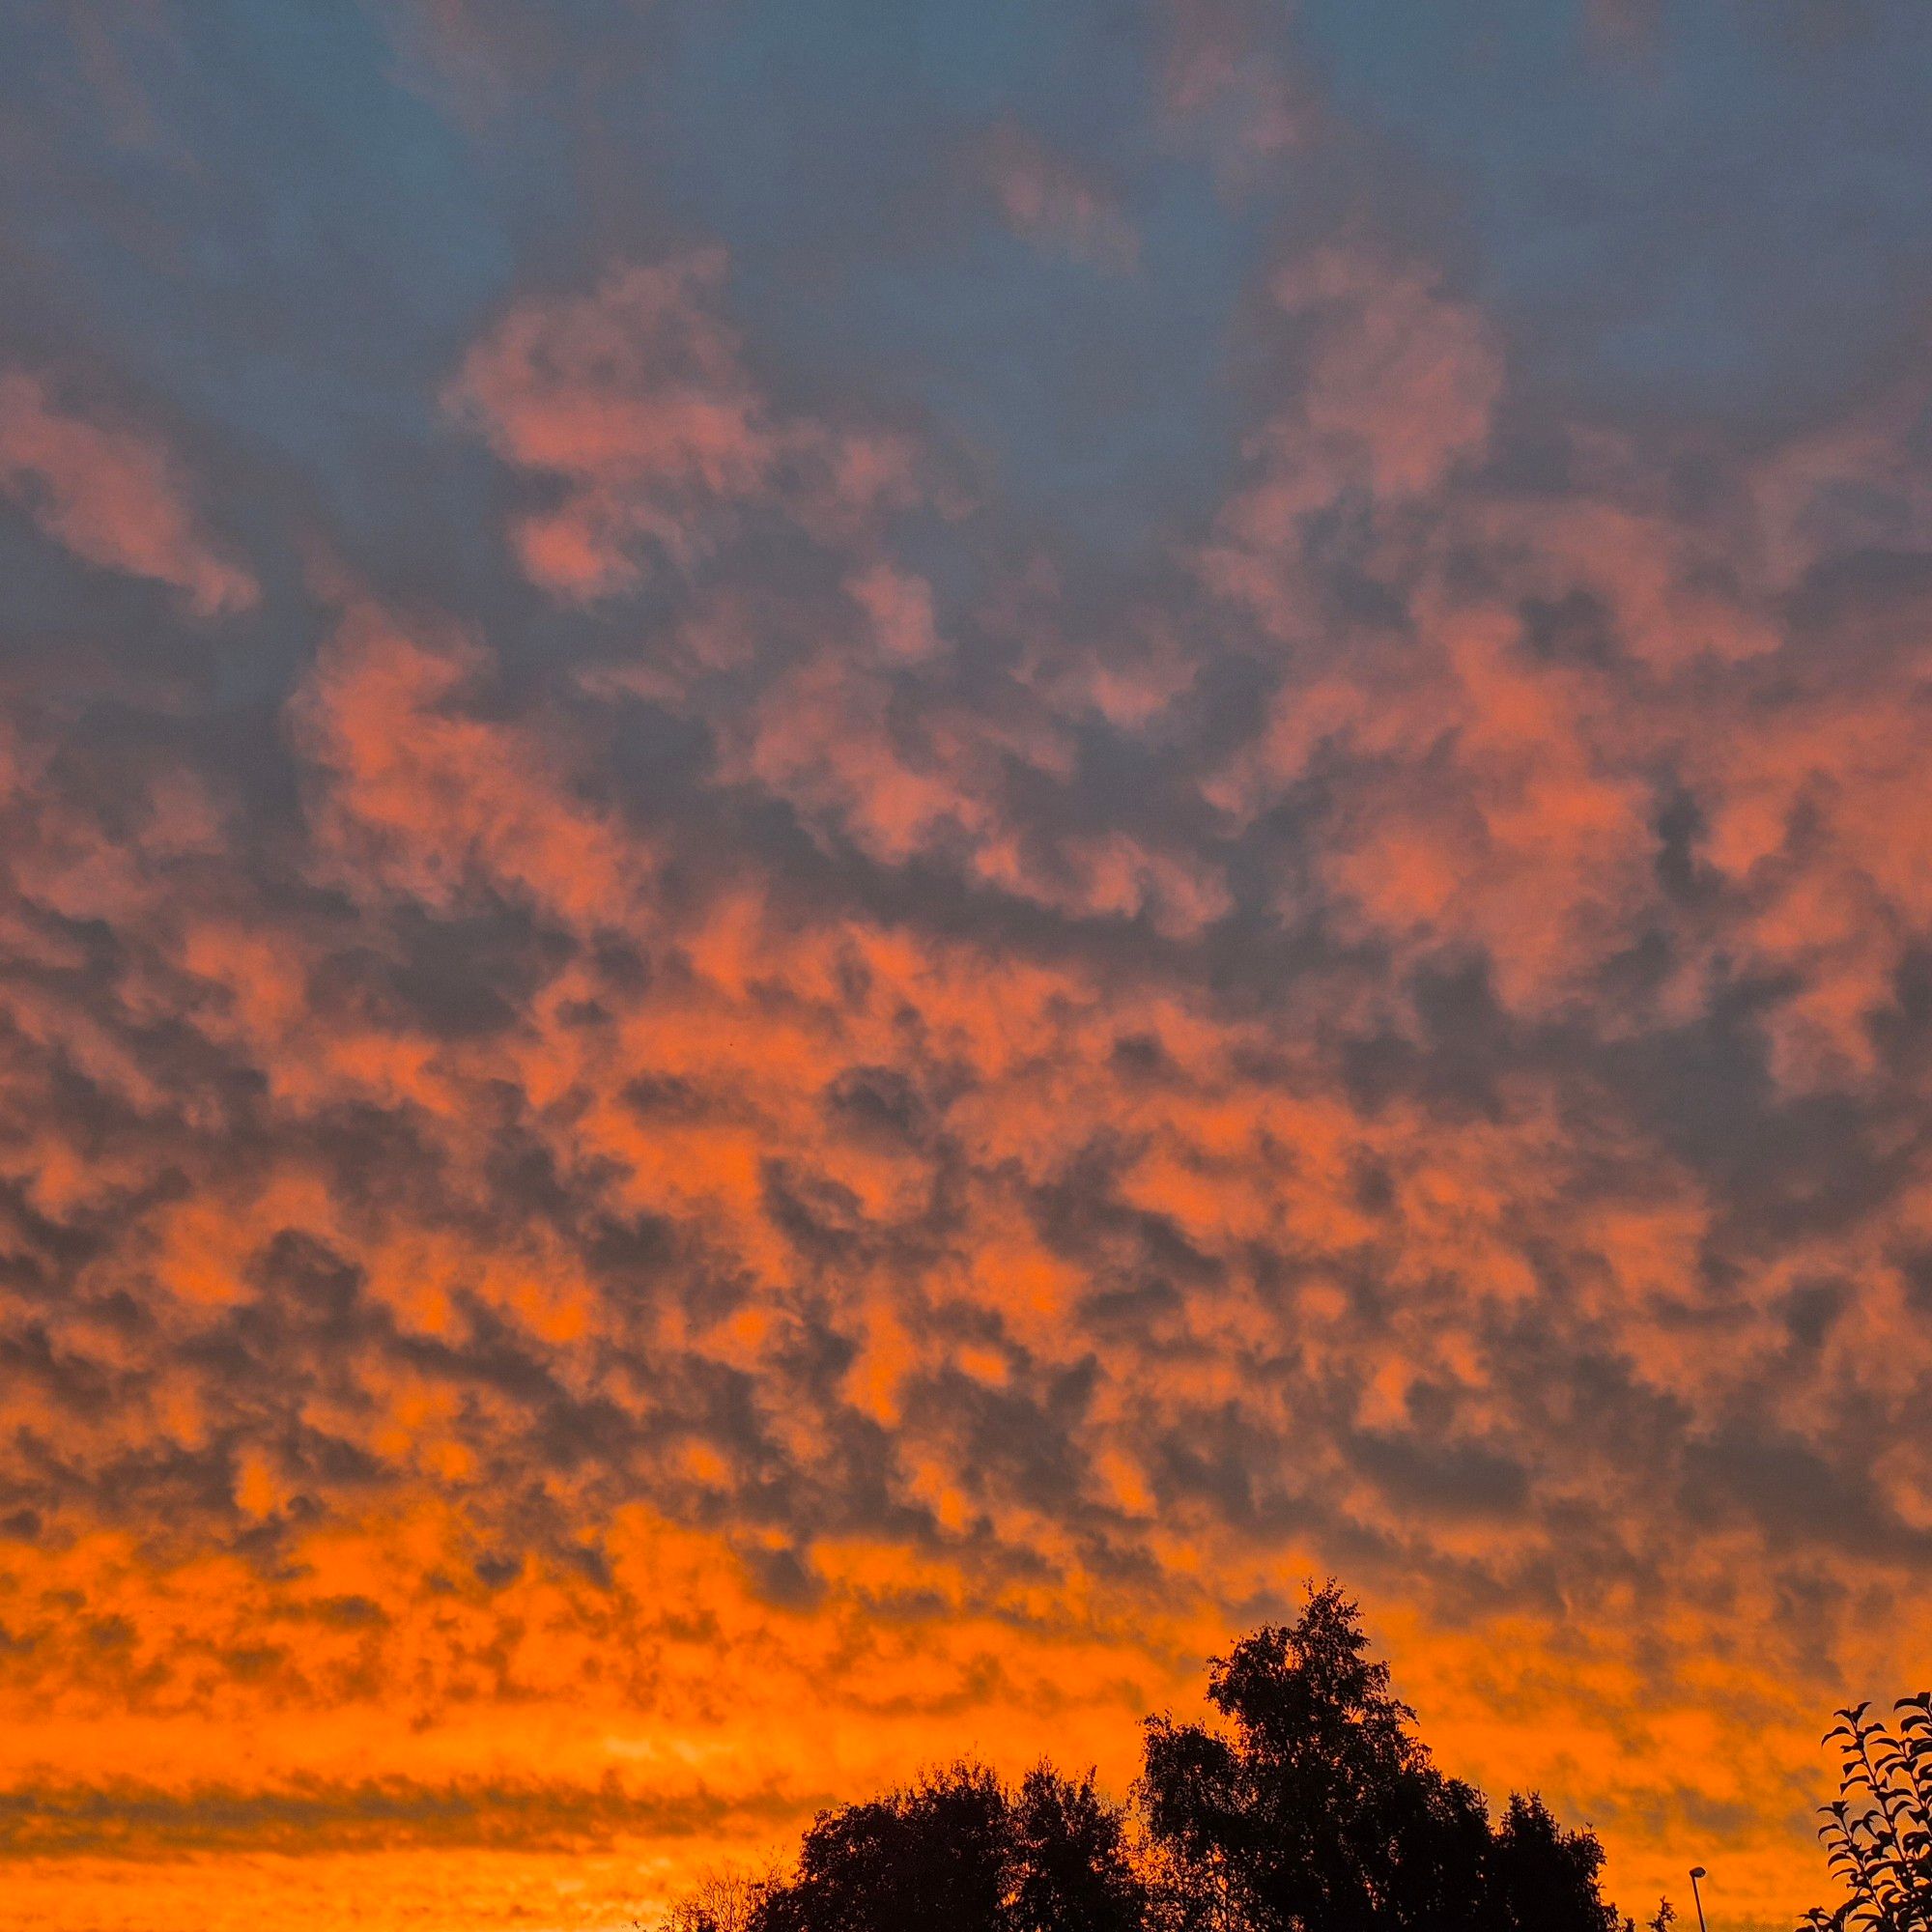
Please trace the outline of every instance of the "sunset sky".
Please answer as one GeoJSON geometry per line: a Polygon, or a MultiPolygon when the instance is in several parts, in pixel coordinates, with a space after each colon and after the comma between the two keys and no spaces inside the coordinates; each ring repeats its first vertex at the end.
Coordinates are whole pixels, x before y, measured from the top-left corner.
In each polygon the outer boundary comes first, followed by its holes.
{"type": "Polygon", "coordinates": [[[1875,0],[105,0],[0,14],[0,1924],[42,1932],[614,1932],[715,1860],[780,1852],[812,1812],[959,1750],[1132,1778],[1144,1712],[1196,1713],[1208,1658],[1331,1572],[1353,1590],[1444,1768],[1598,1830],[1618,1903],[1644,1917],[1701,1861],[1714,1932],[1779,1932],[1833,1892],[1812,1832],[1833,1707],[1932,1681],[1932,8],[1875,0]]]}

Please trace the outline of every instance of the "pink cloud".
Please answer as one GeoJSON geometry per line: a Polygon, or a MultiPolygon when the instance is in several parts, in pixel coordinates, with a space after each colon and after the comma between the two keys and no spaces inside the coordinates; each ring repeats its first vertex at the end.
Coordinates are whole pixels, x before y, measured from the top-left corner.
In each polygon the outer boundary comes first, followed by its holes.
{"type": "Polygon", "coordinates": [[[891,434],[785,420],[773,410],[742,361],[738,337],[718,312],[726,258],[716,249],[614,272],[588,296],[520,302],[466,359],[445,399],[460,417],[477,426],[505,462],[561,496],[555,508],[526,512],[516,524],[512,540],[529,579],[561,598],[583,602],[635,586],[659,566],[688,573],[728,536],[747,506],[767,499],[812,526],[861,524],[876,507],[916,494],[909,447],[891,434]]]}
{"type": "Polygon", "coordinates": [[[1163,71],[1163,100],[1170,119],[1198,135],[1204,133],[1218,156],[1221,177],[1230,185],[1240,186],[1306,143],[1318,123],[1318,104],[1286,65],[1266,35],[1271,10],[1251,0],[1163,0],[1167,42],[1163,71]]]}
{"type": "Polygon", "coordinates": [[[18,369],[0,374],[0,489],[21,505],[45,533],[90,563],[170,585],[198,616],[230,614],[254,605],[259,587],[246,569],[225,557],[205,533],[179,465],[160,441],[145,431],[97,418],[58,403],[45,379],[18,369]]]}
{"type": "Polygon", "coordinates": [[[412,625],[365,601],[353,604],[288,706],[293,738],[301,753],[327,780],[314,790],[316,842],[330,870],[358,893],[382,888],[448,909],[492,890],[533,900],[573,923],[616,913],[649,867],[648,849],[569,797],[569,778],[539,733],[487,722],[473,712],[492,667],[488,654],[453,627],[437,621],[412,625]]]}
{"type": "Polygon", "coordinates": [[[982,165],[1002,213],[1015,232],[1037,245],[1117,271],[1132,270],[1139,259],[1139,237],[1114,195],[1031,131],[1009,121],[994,128],[983,143],[982,165]]]}
{"type": "Polygon", "coordinates": [[[779,435],[738,359],[737,338],[714,314],[710,303],[724,272],[724,256],[713,251],[660,265],[620,271],[588,298],[521,305],[467,359],[449,393],[452,407],[480,426],[497,452],[518,468],[556,479],[565,491],[560,508],[526,515],[515,531],[519,554],[531,580],[563,596],[588,598],[638,582],[654,554],[678,566],[692,562],[720,514],[763,489],[781,457],[779,435]]]}

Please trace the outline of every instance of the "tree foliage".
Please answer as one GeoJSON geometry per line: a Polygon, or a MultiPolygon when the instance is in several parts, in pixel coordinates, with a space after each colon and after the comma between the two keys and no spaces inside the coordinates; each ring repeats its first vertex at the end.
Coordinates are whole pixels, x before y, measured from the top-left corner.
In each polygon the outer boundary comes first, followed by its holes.
{"type": "Polygon", "coordinates": [[[753,1920],[753,1932],[1129,1932],[1145,1920],[1144,1891],[1127,1857],[1123,1815],[1099,1796],[1091,1776],[1075,1783],[1042,1764],[1012,1789],[983,1767],[961,1762],[881,1798],[821,1813],[805,1835],[794,1875],[769,1887],[753,1920]]]}
{"type": "Polygon", "coordinates": [[[1172,1863],[1170,1886],[1191,1903],[1196,1923],[1223,1932],[1616,1932],[1619,1921],[1598,1893],[1603,1850],[1592,1835],[1563,1832],[1538,1799],[1515,1797],[1497,1828],[1476,1789],[1438,1771],[1412,1728],[1414,1713],[1392,1694],[1388,1665],[1370,1657],[1356,1606],[1332,1583],[1314,1593],[1294,1626],[1258,1629],[1213,1664],[1208,1695],[1226,1726],[1149,1719],[1140,1794],[1151,1835],[1172,1863]]]}
{"type": "Polygon", "coordinates": [[[1514,1796],[1497,1822],[1475,1788],[1439,1772],[1413,1729],[1414,1714],[1393,1694],[1388,1666],[1370,1655],[1356,1606],[1332,1583],[1313,1592],[1294,1624],[1257,1629],[1212,1664],[1207,1694],[1218,1723],[1149,1719],[1133,1811],[1107,1803],[1090,1775],[1076,1782],[1043,1763],[1012,1786],[982,1766],[961,1761],[884,1796],[819,1813],[787,1874],[714,1885],[676,1907],[667,1932],[1631,1932],[1599,1894],[1603,1851],[1593,1834],[1563,1830],[1536,1796],[1514,1796]]]}
{"type": "Polygon", "coordinates": [[[754,1932],[764,1904],[777,1883],[776,1876],[726,1870],[713,1873],[698,1881],[686,1895],[676,1901],[663,1922],[662,1932],[754,1932]]]}
{"type": "Polygon", "coordinates": [[[1834,1911],[1813,1910],[1804,1924],[1838,1932],[1932,1932],[1932,1692],[1923,1691],[1894,1704],[1895,1723],[1868,1717],[1869,1701],[1842,1710],[1823,1742],[1838,1744],[1840,1752],[1839,1797],[1822,1809],[1826,1820],[1819,1833],[1827,1847],[1831,1866],[1847,1888],[1848,1896],[1834,1911]]]}

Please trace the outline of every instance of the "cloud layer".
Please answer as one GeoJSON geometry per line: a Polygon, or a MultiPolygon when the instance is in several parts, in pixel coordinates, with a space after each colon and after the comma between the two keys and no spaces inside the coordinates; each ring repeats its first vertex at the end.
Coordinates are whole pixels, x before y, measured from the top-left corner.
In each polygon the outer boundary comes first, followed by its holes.
{"type": "MultiPolygon", "coordinates": [[[[1932,693],[1932,366],[1916,346],[1785,420],[1621,415],[1550,384],[1520,327],[1257,15],[1188,5],[1143,24],[1144,144],[1101,166],[1005,111],[933,136],[933,232],[1038,288],[1159,289],[1168,196],[1210,196],[1251,257],[1210,324],[1233,429],[1199,503],[1125,545],[1043,511],[981,425],[859,359],[837,380],[771,318],[756,247],[611,193],[568,248],[515,225],[525,184],[610,165],[631,124],[590,80],[710,55],[628,15],[594,48],[537,46],[487,7],[383,16],[362,52],[445,230],[449,317],[388,260],[365,344],[354,286],[298,382],[268,362],[229,386],[118,331],[112,294],[42,239],[13,265],[100,314],[68,344],[33,314],[0,347],[0,484],[15,581],[0,683],[0,1844],[42,1924],[191,1922],[181,1859],[227,1859],[234,1899],[406,1899],[458,1848],[480,1878],[463,1924],[524,1909],[588,1925],[724,1851],[769,1847],[815,1804],[959,1747],[1131,1774],[1140,1713],[1195,1696],[1207,1652],[1330,1569],[1356,1588],[1449,1767],[1597,1824],[1632,1908],[1707,1855],[1738,1927],[1812,1902],[1816,1732],[1839,1694],[1904,1690],[1932,1652],[1932,829],[1920,794],[1932,693]],[[1350,207],[1258,208],[1310,156],[1357,180],[1350,207]],[[492,172],[506,123],[539,128],[520,177],[492,172]]],[[[172,210],[231,135],[181,18],[43,46],[89,142],[136,156],[135,205],[172,210]],[[137,31],[175,49],[144,85],[128,67],[137,31]]]]}

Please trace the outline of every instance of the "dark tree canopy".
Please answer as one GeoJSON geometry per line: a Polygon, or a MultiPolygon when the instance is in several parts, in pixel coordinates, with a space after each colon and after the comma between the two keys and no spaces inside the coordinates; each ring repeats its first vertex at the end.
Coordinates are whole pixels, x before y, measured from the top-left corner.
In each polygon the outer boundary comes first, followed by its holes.
{"type": "Polygon", "coordinates": [[[1122,1814],[1100,1798],[1090,1776],[1076,1783],[1041,1765],[1013,1791],[984,1768],[960,1762],[909,1789],[821,1814],[804,1837],[795,1876],[770,1886],[753,1921],[757,1932],[1126,1932],[1145,1923],[1144,1895],[1127,1859],[1122,1814]]]}
{"type": "Polygon", "coordinates": [[[1414,1713],[1392,1694],[1388,1667],[1369,1656],[1356,1606],[1332,1583],[1314,1593],[1295,1625],[1258,1629],[1212,1667],[1208,1695],[1227,1726],[1149,1719],[1141,1795],[1151,1834],[1171,1860],[1174,1884],[1209,1924],[1256,1932],[1611,1932],[1620,1922],[1597,1892],[1603,1853],[1593,1836],[1562,1833],[1538,1800],[1514,1800],[1499,1829],[1492,1830],[1481,1793],[1438,1771],[1411,1728],[1414,1713]]]}
{"type": "Polygon", "coordinates": [[[1536,1797],[1514,1797],[1498,1824],[1474,1787],[1438,1772],[1413,1729],[1414,1714],[1392,1694],[1388,1666],[1370,1656],[1356,1606],[1332,1583],[1313,1593],[1295,1624],[1257,1629],[1212,1665],[1208,1691],[1218,1724],[1149,1719],[1134,1816],[1104,1801],[1090,1776],[1075,1783],[1043,1764],[1011,1787],[983,1767],[962,1762],[887,1796],[821,1813],[805,1836],[792,1873],[718,1894],[718,1906],[690,1901],[673,1918],[674,1932],[1621,1932],[1630,1928],[1599,1895],[1603,1851],[1593,1834],[1563,1831],[1536,1797]]]}
{"type": "Polygon", "coordinates": [[[1023,1932],[1105,1932],[1145,1922],[1145,1889],[1128,1858],[1123,1812],[1106,1803],[1094,1788],[1092,1774],[1075,1784],[1043,1765],[1027,1774],[1011,1811],[1014,1854],[1011,1925],[1023,1932]]]}
{"type": "Polygon", "coordinates": [[[1598,1880],[1605,1858],[1604,1849],[1592,1833],[1563,1831],[1537,1796],[1513,1795],[1504,1818],[1494,1835],[1489,1865],[1492,1909],[1489,1922],[1509,1932],[1535,1932],[1539,1927],[1577,1928],[1615,1927],[1617,1915],[1602,1902],[1598,1880]]]}

